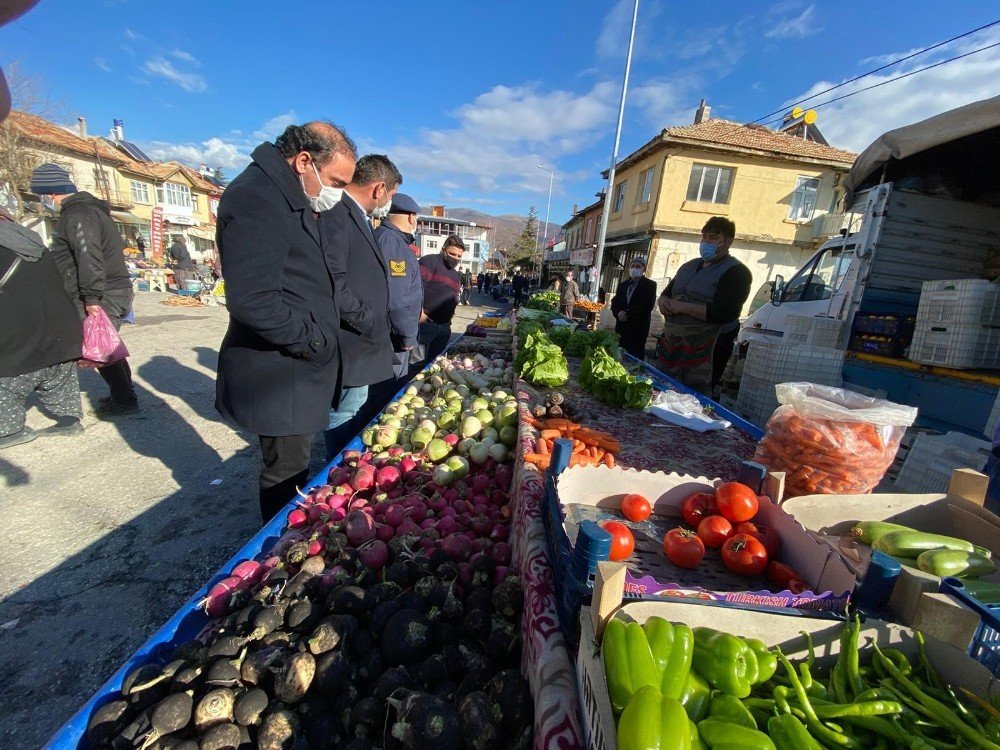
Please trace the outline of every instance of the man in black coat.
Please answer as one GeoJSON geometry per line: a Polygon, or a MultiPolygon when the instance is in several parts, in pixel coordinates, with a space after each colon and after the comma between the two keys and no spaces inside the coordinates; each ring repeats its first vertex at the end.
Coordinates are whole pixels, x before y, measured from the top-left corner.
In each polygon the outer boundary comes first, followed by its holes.
{"type": "Polygon", "coordinates": [[[225,278],[230,324],[219,353],[216,408],[226,420],[258,436],[264,460],[259,482],[261,515],[266,522],[294,497],[296,488],[306,481],[313,438],[327,423],[327,407],[336,396],[340,366],[338,332],[340,320],[335,294],[338,270],[323,251],[316,214],[335,206],[353,175],[356,155],[354,145],[342,130],[326,122],[312,122],[303,126],[291,125],[273,143],[260,144],[252,154],[253,161],[226,189],[219,205],[217,244],[225,278]]]}
{"type": "Polygon", "coordinates": [[[371,218],[384,219],[388,214],[393,196],[402,180],[399,171],[386,156],[374,154],[358,159],[352,183],[345,188],[344,198],[338,206],[320,216],[319,222],[327,255],[335,266],[343,271],[337,291],[341,317],[339,336],[343,363],[343,388],[338,402],[331,405],[325,435],[327,456],[330,460],[374,416],[373,409],[384,405],[368,403],[369,386],[393,377],[393,347],[390,335],[389,293],[387,263],[374,236],[371,218]]]}
{"type": "Polygon", "coordinates": [[[651,314],[656,302],[656,283],[645,276],[647,262],[644,257],[640,256],[632,260],[629,266],[629,279],[619,284],[611,304],[611,309],[616,321],[615,330],[618,335],[621,348],[628,353],[641,360],[645,360],[646,344],[651,322],[651,314]]]}
{"type": "Polygon", "coordinates": [[[82,432],[82,415],[76,363],[81,354],[82,330],[79,314],[63,285],[57,265],[37,234],[15,223],[6,210],[0,209],[0,320],[3,324],[0,328],[0,449],[28,442],[40,435],[74,435],[82,432]],[[26,398],[35,393],[48,413],[58,419],[55,425],[37,433],[25,425],[26,398]]]}
{"type": "MultiPolygon", "coordinates": [[[[124,256],[125,243],[111,217],[109,204],[84,191],[78,191],[64,168],[48,162],[32,170],[31,191],[40,196],[46,209],[59,211],[59,218],[51,246],[52,255],[60,270],[65,288],[77,305],[80,315],[94,315],[103,310],[117,330],[132,307],[133,289],[124,256]]],[[[127,359],[97,369],[109,388],[109,397],[101,399],[92,412],[102,418],[138,412],[138,404],[127,359]]]]}
{"type": "Polygon", "coordinates": [[[178,291],[187,290],[187,281],[194,277],[196,269],[190,254],[183,240],[180,236],[175,236],[171,245],[168,250],[168,256],[171,262],[171,267],[174,271],[174,282],[178,291]]]}

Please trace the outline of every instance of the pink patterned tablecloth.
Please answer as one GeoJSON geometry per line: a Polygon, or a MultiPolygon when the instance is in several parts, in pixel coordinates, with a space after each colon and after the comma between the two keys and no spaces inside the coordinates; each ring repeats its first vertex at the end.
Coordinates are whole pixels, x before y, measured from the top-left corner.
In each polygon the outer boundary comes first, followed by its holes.
{"type": "MultiPolygon", "coordinates": [[[[513,504],[512,535],[515,560],[524,585],[525,607],[522,622],[522,668],[531,685],[535,705],[534,748],[549,750],[584,747],[574,661],[561,630],[556,605],[553,568],[546,541],[541,503],[543,491],[542,475],[532,466],[522,462],[523,455],[534,450],[537,433],[524,419],[530,406],[542,401],[544,392],[518,379],[514,382],[520,409],[519,436],[512,494],[513,504]]],[[[755,444],[751,437],[733,428],[709,433],[699,433],[668,424],[644,412],[615,408],[599,402],[577,386],[576,377],[580,359],[570,359],[571,380],[558,389],[577,410],[574,419],[614,434],[622,444],[619,464],[627,467],[710,476],[734,476],[741,461],[751,458],[755,444]]]]}

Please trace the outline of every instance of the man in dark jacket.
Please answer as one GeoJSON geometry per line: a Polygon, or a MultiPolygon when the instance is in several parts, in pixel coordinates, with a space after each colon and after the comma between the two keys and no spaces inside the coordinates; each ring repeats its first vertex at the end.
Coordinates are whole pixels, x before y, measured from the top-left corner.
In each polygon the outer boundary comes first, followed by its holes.
{"type": "Polygon", "coordinates": [[[389,271],[389,309],[394,357],[395,381],[407,374],[410,351],[416,346],[420,314],[422,309],[423,291],[418,260],[413,251],[415,244],[414,236],[419,210],[418,204],[408,195],[397,193],[392,200],[389,216],[373,233],[382,252],[389,271]]]}
{"type": "Polygon", "coordinates": [[[174,282],[179,292],[187,289],[187,281],[193,277],[195,272],[195,267],[190,254],[182,238],[178,236],[175,236],[171,245],[168,250],[168,256],[171,262],[171,267],[174,271],[174,282]]]}
{"type": "Polygon", "coordinates": [[[463,241],[456,235],[449,235],[445,241],[440,254],[425,255],[420,260],[420,271],[423,284],[423,306],[418,334],[418,346],[417,367],[437,357],[448,345],[451,335],[451,324],[461,291],[461,278],[457,268],[465,249],[463,241]]]}
{"type": "Polygon", "coordinates": [[[327,423],[327,408],[336,395],[340,364],[338,336],[340,321],[335,295],[337,268],[323,251],[316,214],[337,204],[343,188],[352,178],[356,155],[354,145],[342,130],[327,122],[312,122],[303,126],[291,125],[273,143],[263,143],[254,150],[251,164],[229,184],[219,204],[217,245],[225,278],[230,324],[219,353],[216,408],[226,420],[258,436],[264,460],[259,482],[261,515],[266,522],[294,497],[296,489],[306,481],[313,438],[327,423]]]}
{"type": "MultiPolygon", "coordinates": [[[[84,191],[77,192],[66,170],[56,164],[46,163],[32,171],[31,190],[42,198],[42,203],[51,210],[59,209],[59,217],[51,248],[53,256],[60,270],[66,290],[77,303],[80,314],[93,315],[103,309],[117,330],[132,307],[133,289],[124,256],[124,242],[111,217],[109,204],[84,191]]],[[[109,388],[110,398],[100,399],[93,413],[100,418],[138,412],[138,404],[127,359],[98,369],[109,388]]]]}
{"type": "Polygon", "coordinates": [[[484,285],[486,282],[486,275],[484,272],[480,271],[477,277],[477,287],[478,293],[483,294],[484,285]]]}
{"type": "Polygon", "coordinates": [[[519,307],[523,302],[525,297],[525,293],[528,287],[528,278],[519,272],[515,274],[512,283],[512,290],[514,294],[514,303],[515,307],[519,307]]]}
{"type": "Polygon", "coordinates": [[[41,431],[40,435],[70,435],[82,432],[82,413],[75,360],[81,356],[82,332],[79,313],[65,289],[53,257],[35,233],[16,224],[5,210],[0,209],[0,320],[4,321],[0,329],[0,449],[32,441],[38,434],[25,425],[25,410],[27,397],[34,392],[48,412],[58,420],[55,425],[41,431]]]}
{"type": "Polygon", "coordinates": [[[645,257],[639,256],[632,260],[629,266],[629,279],[619,284],[611,303],[611,311],[615,318],[615,330],[618,335],[621,348],[628,353],[641,360],[645,360],[646,350],[646,343],[650,328],[652,311],[656,303],[656,283],[645,276],[647,262],[645,257]]]}
{"type": "Polygon", "coordinates": [[[344,199],[337,207],[320,215],[319,222],[326,252],[332,263],[343,271],[337,291],[341,317],[339,337],[343,364],[343,388],[338,402],[331,405],[325,436],[329,460],[357,434],[368,420],[368,410],[362,409],[368,401],[369,386],[391,378],[393,374],[393,347],[390,335],[389,294],[387,263],[374,237],[370,218],[385,218],[390,208],[392,197],[402,180],[400,173],[385,155],[367,155],[358,160],[352,181],[345,189],[344,199]]]}

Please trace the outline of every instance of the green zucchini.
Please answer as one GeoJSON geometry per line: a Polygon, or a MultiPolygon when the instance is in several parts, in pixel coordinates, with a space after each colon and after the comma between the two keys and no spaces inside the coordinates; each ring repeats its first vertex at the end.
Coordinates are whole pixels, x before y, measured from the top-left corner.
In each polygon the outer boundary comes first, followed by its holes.
{"type": "Polygon", "coordinates": [[[888,533],[896,531],[914,531],[913,529],[897,524],[880,521],[862,521],[854,525],[851,530],[851,534],[861,542],[870,546],[874,545],[881,537],[888,533]]]}
{"type": "Polygon", "coordinates": [[[985,604],[990,605],[1000,604],[1000,583],[995,583],[990,581],[972,580],[963,581],[965,590],[985,604]]]}
{"type": "Polygon", "coordinates": [[[941,577],[951,576],[961,578],[974,578],[990,574],[996,571],[996,566],[992,560],[976,553],[942,549],[924,551],[917,558],[917,565],[920,570],[941,577]]]}
{"type": "Polygon", "coordinates": [[[916,531],[893,531],[884,535],[873,544],[872,548],[897,557],[916,558],[921,552],[937,549],[946,549],[974,553],[974,546],[967,541],[951,537],[916,531]]]}

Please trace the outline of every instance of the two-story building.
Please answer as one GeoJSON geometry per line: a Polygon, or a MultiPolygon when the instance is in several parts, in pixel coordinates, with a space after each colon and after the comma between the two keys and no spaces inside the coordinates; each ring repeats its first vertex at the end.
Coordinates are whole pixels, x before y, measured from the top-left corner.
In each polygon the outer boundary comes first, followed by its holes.
{"type": "Polygon", "coordinates": [[[642,254],[649,258],[648,274],[662,290],[681,264],[697,256],[702,225],[712,215],[724,215],[736,223],[736,237],[730,252],[749,267],[754,277],[753,291],[779,273],[789,277],[825,238],[812,224],[836,208],[841,192],[839,187],[855,158],[855,154],[826,145],[815,125],[801,135],[773,131],[763,126],[711,119],[703,100],[692,125],[669,127],[617,164],[602,269],[602,285],[612,293],[632,258],[642,254]]]}
{"type": "Polygon", "coordinates": [[[431,215],[419,215],[415,238],[422,256],[429,253],[440,253],[446,238],[450,235],[457,235],[466,245],[460,264],[463,269],[468,268],[474,275],[484,270],[491,257],[490,251],[491,245],[489,238],[492,227],[474,222],[447,217],[444,206],[431,206],[431,215]]]}

